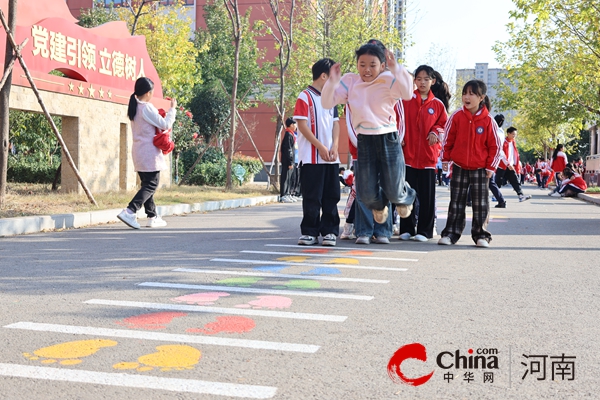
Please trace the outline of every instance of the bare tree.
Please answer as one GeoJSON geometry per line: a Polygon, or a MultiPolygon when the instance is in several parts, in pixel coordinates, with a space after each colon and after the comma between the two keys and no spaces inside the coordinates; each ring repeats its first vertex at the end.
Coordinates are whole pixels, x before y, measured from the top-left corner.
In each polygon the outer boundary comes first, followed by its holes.
{"type": "Polygon", "coordinates": [[[13,48],[9,39],[10,34],[15,31],[16,24],[17,4],[17,0],[9,0],[8,5],[8,27],[6,43],[3,79],[4,85],[0,91],[0,209],[4,207],[6,199],[8,158],[9,142],[9,100],[11,88],[12,68],[16,58],[13,54],[13,48]]]}
{"type": "Polygon", "coordinates": [[[234,71],[231,96],[231,113],[230,111],[231,120],[229,138],[229,145],[227,159],[226,184],[226,190],[232,190],[232,161],[235,150],[235,142],[236,124],[237,106],[236,102],[237,98],[237,92],[239,77],[239,68],[240,48],[243,28],[240,16],[238,0],[223,0],[229,16],[232,26],[232,31],[234,46],[234,71]]]}
{"type": "Polygon", "coordinates": [[[279,180],[279,163],[278,154],[282,131],[284,126],[285,112],[285,82],[286,72],[289,66],[293,42],[293,26],[295,6],[296,4],[295,0],[291,0],[287,21],[283,19],[281,8],[287,3],[280,0],[269,0],[269,4],[274,18],[273,22],[277,28],[276,32],[269,30],[278,47],[278,61],[279,95],[275,105],[277,112],[277,118],[273,160],[271,164],[271,172],[274,165],[275,168],[275,174],[269,173],[269,177],[272,185],[278,188],[279,180]],[[288,27],[283,27],[285,22],[288,27]]]}
{"type": "Polygon", "coordinates": [[[149,13],[144,11],[144,6],[148,4],[157,3],[161,0],[134,0],[125,4],[132,14],[134,18],[131,29],[131,35],[134,35],[137,27],[137,23],[140,17],[149,13]]]}

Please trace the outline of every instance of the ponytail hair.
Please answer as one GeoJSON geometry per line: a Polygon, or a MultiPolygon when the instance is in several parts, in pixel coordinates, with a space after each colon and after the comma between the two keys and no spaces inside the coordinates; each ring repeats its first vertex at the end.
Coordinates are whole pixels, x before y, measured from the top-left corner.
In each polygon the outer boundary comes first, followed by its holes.
{"type": "Polygon", "coordinates": [[[135,81],[134,93],[130,97],[127,114],[129,119],[133,121],[137,112],[137,102],[136,97],[140,97],[153,90],[154,86],[153,81],[146,77],[140,77],[135,81]]]}
{"type": "Polygon", "coordinates": [[[479,105],[480,110],[484,105],[488,110],[488,112],[491,112],[491,103],[489,98],[487,95],[487,85],[483,81],[479,80],[471,80],[466,83],[463,88],[462,93],[463,95],[466,94],[469,89],[471,89],[471,92],[479,96],[483,96],[484,98],[479,105]]]}
{"type": "Polygon", "coordinates": [[[434,70],[433,74],[436,80],[435,85],[432,85],[431,90],[435,97],[439,99],[444,105],[447,112],[449,109],[449,101],[452,96],[450,92],[449,88],[447,84],[443,79],[440,73],[434,70]]]}
{"type": "Polygon", "coordinates": [[[555,159],[557,156],[559,151],[562,151],[564,149],[564,145],[562,144],[557,144],[556,148],[554,150],[552,157],[552,159],[555,159]]]}

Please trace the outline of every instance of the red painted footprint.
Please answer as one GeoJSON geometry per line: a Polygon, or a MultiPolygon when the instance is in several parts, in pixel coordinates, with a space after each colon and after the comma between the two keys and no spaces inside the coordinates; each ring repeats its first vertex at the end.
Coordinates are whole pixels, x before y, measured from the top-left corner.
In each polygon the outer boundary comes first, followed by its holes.
{"type": "Polygon", "coordinates": [[[115,322],[117,324],[125,326],[131,329],[140,329],[153,330],[166,329],[166,327],[174,318],[187,316],[187,313],[179,312],[158,312],[156,313],[151,313],[134,316],[115,322]]]}
{"type": "Polygon", "coordinates": [[[202,328],[190,328],[185,331],[189,333],[202,333],[211,335],[223,332],[232,334],[250,332],[255,326],[255,321],[247,317],[237,316],[219,316],[215,322],[208,323],[202,328]]]}

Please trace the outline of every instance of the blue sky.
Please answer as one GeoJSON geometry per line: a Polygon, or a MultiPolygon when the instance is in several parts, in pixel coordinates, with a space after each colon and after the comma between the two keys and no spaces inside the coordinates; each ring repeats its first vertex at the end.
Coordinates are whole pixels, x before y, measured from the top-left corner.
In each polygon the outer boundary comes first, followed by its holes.
{"type": "Polygon", "coordinates": [[[422,63],[443,65],[431,65],[443,74],[447,71],[463,68],[474,68],[476,62],[488,62],[491,69],[500,67],[491,48],[497,40],[505,41],[509,38],[506,29],[506,25],[509,21],[509,11],[515,8],[511,0],[407,0],[407,32],[413,45],[406,50],[406,65],[409,70],[413,70],[422,63]],[[428,56],[434,52],[437,56],[428,56]]]}

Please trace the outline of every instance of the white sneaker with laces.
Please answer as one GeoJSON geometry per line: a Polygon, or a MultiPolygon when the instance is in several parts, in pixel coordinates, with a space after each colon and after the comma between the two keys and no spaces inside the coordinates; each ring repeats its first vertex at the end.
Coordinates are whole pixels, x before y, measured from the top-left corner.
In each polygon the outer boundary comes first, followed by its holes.
{"type": "Polygon", "coordinates": [[[519,202],[521,202],[531,199],[531,195],[526,196],[522,195],[520,196],[519,197],[519,202]]]}
{"type": "Polygon", "coordinates": [[[155,216],[157,217],[149,218],[146,226],[150,228],[162,227],[167,226],[167,222],[163,220],[160,216],[155,216]]]}
{"type": "Polygon", "coordinates": [[[336,235],[329,233],[331,234],[328,234],[323,237],[322,244],[324,246],[335,246],[336,244],[336,235]]]}
{"type": "Polygon", "coordinates": [[[552,193],[548,196],[555,197],[562,197],[562,195],[560,193],[556,192],[552,193]]]}
{"type": "Polygon", "coordinates": [[[444,236],[446,237],[442,237],[438,242],[438,245],[451,245],[453,244],[451,239],[449,238],[451,237],[444,236]]]}
{"type": "Polygon", "coordinates": [[[386,205],[383,210],[372,210],[373,215],[375,222],[380,223],[378,224],[383,224],[387,221],[388,215],[388,208],[386,205]]]}
{"type": "Polygon", "coordinates": [[[286,195],[287,196],[284,196],[280,198],[280,202],[285,203],[293,203],[294,201],[291,197],[286,195]]]}
{"type": "Polygon", "coordinates": [[[419,234],[416,234],[413,239],[418,242],[427,242],[428,240],[428,238],[423,235],[419,234]]]}
{"type": "Polygon", "coordinates": [[[341,241],[342,240],[350,240],[355,238],[355,236],[353,232],[354,230],[354,224],[350,223],[345,223],[343,231],[340,236],[341,241]]]}
{"type": "Polygon", "coordinates": [[[398,214],[401,218],[405,218],[409,217],[412,211],[413,207],[413,205],[411,204],[409,205],[397,205],[396,208],[398,214]]]}
{"type": "Polygon", "coordinates": [[[476,247],[488,248],[489,246],[489,242],[486,240],[482,238],[479,238],[476,243],[476,247]]]}
{"type": "Polygon", "coordinates": [[[411,237],[410,233],[406,232],[399,235],[399,240],[407,241],[411,239],[411,237]]]}
{"type": "Polygon", "coordinates": [[[137,220],[136,214],[130,213],[129,213],[127,209],[123,209],[117,216],[117,218],[126,224],[130,227],[134,229],[140,229],[140,226],[137,220]]]}
{"type": "Polygon", "coordinates": [[[308,235],[302,235],[299,239],[298,241],[298,245],[313,245],[318,244],[318,239],[315,237],[308,235]]]}

